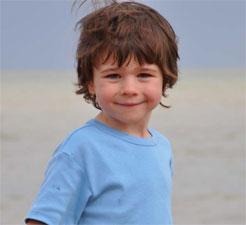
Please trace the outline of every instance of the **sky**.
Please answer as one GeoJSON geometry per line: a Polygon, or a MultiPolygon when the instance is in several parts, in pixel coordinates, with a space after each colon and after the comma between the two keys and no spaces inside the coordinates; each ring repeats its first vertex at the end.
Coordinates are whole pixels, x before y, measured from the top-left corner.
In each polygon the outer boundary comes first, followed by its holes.
{"type": "MultiPolygon", "coordinates": [[[[72,1],[64,0],[0,0],[1,8],[1,33],[0,37],[1,41],[1,69],[6,70],[69,70],[75,68],[75,56],[78,34],[75,30],[75,25],[81,16],[88,12],[88,5],[84,5],[83,10],[79,11],[71,11],[72,1]]],[[[186,69],[246,69],[246,1],[242,0],[162,0],[142,0],[140,1],[152,7],[161,13],[172,25],[178,37],[178,42],[180,58],[179,67],[186,69]]]]}

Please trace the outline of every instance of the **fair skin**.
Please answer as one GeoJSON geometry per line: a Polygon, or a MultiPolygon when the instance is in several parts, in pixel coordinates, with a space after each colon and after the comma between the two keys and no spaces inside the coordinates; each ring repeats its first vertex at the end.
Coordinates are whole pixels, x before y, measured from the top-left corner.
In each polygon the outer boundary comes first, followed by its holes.
{"type": "Polygon", "coordinates": [[[45,225],[45,224],[38,221],[32,220],[30,220],[25,224],[30,225],[45,225]]]}
{"type": "Polygon", "coordinates": [[[95,68],[94,66],[94,80],[90,83],[89,88],[90,93],[96,95],[96,99],[102,110],[96,118],[98,120],[111,127],[138,137],[146,137],[150,136],[147,129],[152,110],[159,104],[162,94],[162,86],[163,80],[161,72],[158,66],[154,64],[146,64],[141,65],[132,57],[127,60],[120,68],[117,66],[117,62],[111,57],[105,62],[103,64],[99,62],[95,68]]]}

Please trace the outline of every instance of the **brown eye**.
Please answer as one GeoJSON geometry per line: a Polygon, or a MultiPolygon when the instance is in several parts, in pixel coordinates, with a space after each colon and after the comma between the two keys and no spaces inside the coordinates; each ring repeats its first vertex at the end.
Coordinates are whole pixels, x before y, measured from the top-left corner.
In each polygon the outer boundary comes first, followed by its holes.
{"type": "Polygon", "coordinates": [[[109,74],[104,77],[111,80],[115,80],[120,79],[121,76],[118,74],[109,74]]]}
{"type": "Polygon", "coordinates": [[[154,75],[147,73],[141,73],[137,75],[139,76],[137,77],[144,79],[152,77],[154,75]]]}

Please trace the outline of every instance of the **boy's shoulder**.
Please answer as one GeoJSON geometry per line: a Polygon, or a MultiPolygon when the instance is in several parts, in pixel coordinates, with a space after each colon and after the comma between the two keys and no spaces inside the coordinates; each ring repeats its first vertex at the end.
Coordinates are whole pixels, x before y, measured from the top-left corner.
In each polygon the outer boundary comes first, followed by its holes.
{"type": "Polygon", "coordinates": [[[76,151],[80,150],[82,148],[91,144],[95,138],[95,137],[97,134],[97,129],[95,129],[95,127],[91,121],[86,122],[86,123],[70,132],[61,142],[58,146],[54,154],[61,153],[61,152],[65,153],[69,155],[72,155],[76,153],[76,151]]]}
{"type": "Polygon", "coordinates": [[[153,136],[157,137],[155,138],[162,142],[164,142],[168,144],[169,146],[170,144],[170,142],[168,138],[163,134],[157,130],[153,128],[150,128],[149,130],[152,135],[153,136]]]}
{"type": "Polygon", "coordinates": [[[64,140],[63,142],[64,144],[68,142],[79,142],[85,139],[85,137],[88,138],[92,137],[91,136],[95,131],[93,124],[91,121],[89,121],[80,126],[81,127],[76,128],[70,132],[64,140]]]}

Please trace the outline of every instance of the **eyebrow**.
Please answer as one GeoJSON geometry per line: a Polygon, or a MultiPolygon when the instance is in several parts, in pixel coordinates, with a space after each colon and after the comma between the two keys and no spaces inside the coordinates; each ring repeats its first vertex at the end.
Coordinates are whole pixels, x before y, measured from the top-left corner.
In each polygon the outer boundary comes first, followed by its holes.
{"type": "Polygon", "coordinates": [[[119,70],[121,68],[119,67],[113,67],[109,68],[101,70],[102,73],[110,72],[119,70]]]}
{"type": "MultiPolygon", "coordinates": [[[[101,73],[114,72],[122,69],[120,68],[122,67],[118,67],[116,66],[114,67],[109,68],[105,69],[103,69],[102,68],[101,73]]],[[[141,67],[140,66],[139,71],[144,72],[158,72],[157,69],[154,69],[146,67],[141,67]]]]}
{"type": "Polygon", "coordinates": [[[141,71],[154,72],[158,72],[158,70],[153,68],[148,68],[145,67],[141,68],[141,71]]]}

